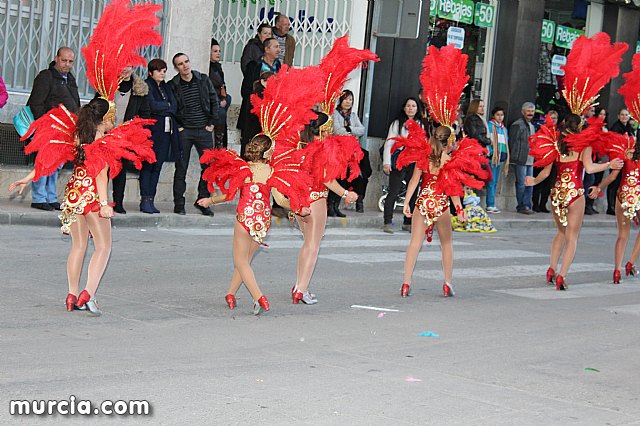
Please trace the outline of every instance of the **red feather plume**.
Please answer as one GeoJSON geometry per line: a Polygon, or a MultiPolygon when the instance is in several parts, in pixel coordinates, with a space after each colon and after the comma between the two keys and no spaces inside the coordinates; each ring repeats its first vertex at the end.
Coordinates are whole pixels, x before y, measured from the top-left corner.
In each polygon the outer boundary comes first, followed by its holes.
{"type": "Polygon", "coordinates": [[[289,199],[291,209],[295,212],[310,205],[309,190],[313,182],[311,175],[302,169],[301,155],[297,160],[294,156],[273,166],[273,172],[266,184],[274,188],[284,195],[289,199]]]}
{"type": "Polygon", "coordinates": [[[434,46],[430,46],[422,64],[423,68],[420,77],[425,99],[430,113],[434,120],[442,125],[451,126],[457,116],[458,104],[463,90],[469,79],[467,72],[467,64],[468,56],[452,45],[448,45],[439,49],[434,46]]]}
{"type": "Polygon", "coordinates": [[[572,112],[578,115],[582,115],[586,109],[593,105],[598,96],[598,92],[613,78],[619,74],[619,66],[622,60],[622,56],[629,47],[626,43],[618,42],[611,44],[610,37],[605,32],[600,32],[589,38],[581,36],[575,41],[567,58],[567,63],[563,67],[565,74],[564,78],[565,84],[563,94],[572,112]]]}
{"type": "Polygon", "coordinates": [[[625,83],[618,91],[623,97],[626,105],[634,119],[639,120],[640,118],[640,53],[636,53],[633,57],[632,62],[632,71],[623,75],[625,83]]]}
{"type": "Polygon", "coordinates": [[[529,141],[529,154],[535,159],[534,166],[537,167],[544,167],[552,163],[557,160],[560,154],[557,147],[557,144],[559,136],[556,126],[548,113],[545,122],[535,134],[530,136],[529,141]]]}
{"type": "Polygon", "coordinates": [[[307,145],[302,151],[304,156],[303,169],[313,176],[314,185],[319,186],[334,179],[345,179],[351,181],[360,175],[360,170],[359,163],[364,155],[358,141],[354,136],[332,135],[321,141],[317,140],[307,145]]]}
{"type": "Polygon", "coordinates": [[[47,176],[53,173],[63,164],[74,159],[76,150],[74,138],[77,116],[70,112],[61,104],[59,107],[54,108],[44,115],[32,123],[27,133],[20,139],[24,141],[29,138],[33,133],[33,138],[29,144],[25,146],[25,153],[29,154],[37,152],[34,165],[34,169],[36,173],[33,180],[37,180],[43,176],[47,176]]]}
{"type": "Polygon", "coordinates": [[[86,156],[84,164],[89,176],[96,176],[107,164],[109,168],[109,176],[112,180],[122,169],[122,160],[130,160],[137,169],[141,169],[143,161],[153,163],[156,159],[153,149],[153,143],[150,139],[151,131],[144,126],[152,126],[156,120],[135,118],[113,129],[103,137],[83,146],[86,156]]]}
{"type": "Polygon", "coordinates": [[[269,78],[262,98],[256,95],[251,95],[252,112],[259,117],[263,134],[267,135],[275,144],[272,159],[276,160],[283,152],[287,152],[296,147],[298,141],[297,134],[312,120],[317,118],[317,114],[310,109],[323,100],[323,85],[326,80],[324,72],[319,68],[314,66],[296,69],[284,65],[276,75],[269,78]]]}
{"type": "Polygon", "coordinates": [[[346,35],[335,40],[330,52],[320,62],[319,67],[326,72],[327,76],[326,85],[324,89],[325,93],[325,98],[322,105],[322,111],[331,116],[336,106],[336,101],[340,96],[344,86],[348,79],[349,74],[361,64],[364,66],[370,61],[378,62],[380,60],[377,55],[369,50],[353,48],[349,46],[348,36],[346,35]]]}
{"type": "Polygon", "coordinates": [[[408,137],[401,136],[394,138],[393,151],[404,148],[398,156],[396,163],[396,168],[401,169],[410,164],[416,163],[416,167],[422,170],[429,170],[430,166],[429,156],[432,152],[432,148],[427,137],[426,132],[415,120],[406,120],[405,125],[408,131],[408,137]]]}
{"type": "Polygon", "coordinates": [[[564,139],[570,151],[578,152],[578,153],[588,147],[592,147],[595,152],[606,152],[610,138],[608,137],[608,133],[602,130],[604,123],[602,119],[598,117],[592,117],[587,120],[588,126],[578,133],[566,135],[564,139]]]}
{"type": "Polygon", "coordinates": [[[463,138],[456,149],[451,155],[451,159],[440,168],[435,188],[436,193],[443,193],[449,196],[464,196],[464,186],[476,189],[480,189],[484,186],[484,182],[490,175],[490,170],[488,166],[487,150],[480,145],[475,139],[467,138],[463,138]]]}
{"type": "Polygon", "coordinates": [[[107,100],[112,101],[119,84],[119,77],[125,67],[130,66],[143,66],[147,63],[144,58],[137,53],[140,48],[150,45],[162,45],[162,36],[153,28],[159,25],[159,20],[155,13],[162,10],[162,6],[149,3],[136,5],[131,8],[130,0],[113,0],[105,8],[87,46],[81,50],[86,62],[86,75],[91,85],[107,100]]]}
{"type": "Polygon", "coordinates": [[[247,162],[239,156],[236,152],[226,149],[209,149],[204,152],[200,160],[201,164],[207,164],[209,165],[202,175],[203,179],[208,182],[208,187],[211,193],[215,191],[214,183],[225,195],[227,201],[234,199],[239,189],[245,184],[246,180],[252,178],[252,173],[247,162]]]}

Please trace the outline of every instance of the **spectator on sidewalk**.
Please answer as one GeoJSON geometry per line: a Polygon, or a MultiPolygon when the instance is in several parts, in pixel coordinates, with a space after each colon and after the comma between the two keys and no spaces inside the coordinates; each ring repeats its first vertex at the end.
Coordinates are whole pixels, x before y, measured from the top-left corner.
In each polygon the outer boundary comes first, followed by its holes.
{"type": "Polygon", "coordinates": [[[277,41],[280,47],[280,50],[278,58],[280,62],[289,66],[293,66],[293,63],[296,45],[296,40],[289,32],[291,28],[291,22],[287,16],[279,13],[276,13],[275,22],[272,28],[272,35],[277,41]]]}
{"type": "MultiPolygon", "coordinates": [[[[555,182],[557,174],[557,170],[554,164],[548,177],[533,187],[532,194],[532,209],[534,212],[547,213],[551,212],[546,207],[551,191],[551,189],[555,182]]],[[[557,112],[555,110],[551,110],[546,113],[550,116],[556,126],[557,126],[559,117],[557,112]]],[[[537,177],[539,173],[544,169],[540,167],[533,167],[533,176],[537,177]]]]}
{"type": "MultiPolygon", "coordinates": [[[[71,71],[75,58],[74,51],[67,47],[61,47],[47,69],[40,71],[34,80],[31,93],[27,103],[31,109],[34,119],[38,119],[52,109],[62,103],[71,113],[77,113],[80,108],[80,102],[76,80],[71,71]]],[[[43,177],[32,183],[32,200],[31,207],[43,210],[60,210],[60,204],[57,200],[57,183],[58,171],[49,176],[43,177]]]]}
{"type": "Polygon", "coordinates": [[[492,117],[488,123],[489,135],[491,142],[489,146],[489,154],[492,176],[491,180],[486,183],[486,212],[496,214],[502,212],[496,207],[495,200],[495,195],[501,172],[504,167],[504,175],[508,175],[509,160],[508,137],[508,132],[504,122],[504,109],[500,107],[496,107],[491,111],[492,117]]]}
{"type": "Polygon", "coordinates": [[[143,162],[140,172],[140,193],[141,197],[140,210],[145,213],[160,213],[154,203],[158,183],[163,163],[167,161],[180,161],[182,149],[179,137],[177,122],[175,116],[177,112],[177,106],[175,98],[169,84],[164,81],[168,65],[163,59],[155,58],[148,62],[148,76],[146,80],[149,89],[148,100],[151,116],[156,122],[151,128],[151,137],[156,158],[156,163],[143,162]]]}
{"type": "Polygon", "coordinates": [[[532,121],[535,111],[535,105],[531,102],[525,102],[522,106],[521,111],[522,117],[518,119],[510,126],[508,134],[509,138],[510,163],[514,165],[516,181],[515,184],[517,203],[517,212],[529,215],[535,213],[532,209],[532,186],[525,186],[525,178],[528,176],[533,176],[533,157],[529,155],[529,148],[528,139],[535,131],[532,121]]]}
{"type": "MultiPolygon", "coordinates": [[[[176,118],[178,123],[183,152],[182,158],[176,162],[173,186],[174,208],[174,214],[186,215],[185,206],[186,176],[189,164],[192,147],[195,147],[200,158],[205,150],[213,148],[213,142],[212,133],[214,129],[214,124],[218,118],[218,98],[213,85],[208,76],[191,69],[191,64],[188,56],[184,53],[176,53],[171,61],[178,73],[170,82],[177,104],[177,111],[176,118]]],[[[206,165],[201,165],[201,172],[198,187],[198,195],[196,199],[207,198],[210,194],[206,183],[202,178],[202,172],[206,169],[206,165]]],[[[194,205],[203,215],[210,216],[214,215],[213,211],[208,207],[199,206],[195,201],[194,205]]]]}
{"type": "MultiPolygon", "coordinates": [[[[585,173],[584,181],[583,182],[584,188],[588,188],[599,185],[602,181],[605,172],[597,172],[599,173],[591,174],[585,173]]],[[[599,211],[594,208],[595,199],[589,197],[585,197],[585,215],[590,215],[599,214],[599,211]]],[[[608,133],[607,122],[607,110],[602,107],[597,107],[594,115],[602,119],[604,124],[602,130],[608,133]]],[[[594,153],[594,162],[600,162],[604,159],[598,153],[594,153]]]]}
{"type": "Polygon", "coordinates": [[[3,80],[1,74],[0,77],[0,108],[4,107],[6,104],[8,99],[8,95],[5,84],[3,80]]]}
{"type": "Polygon", "coordinates": [[[256,36],[249,40],[243,49],[240,63],[243,76],[246,74],[246,68],[249,63],[255,61],[259,61],[264,54],[264,49],[263,42],[268,38],[272,38],[272,27],[267,23],[263,23],[258,26],[256,36]]]}
{"type": "Polygon", "coordinates": [[[463,130],[468,137],[475,139],[484,147],[487,147],[492,143],[488,136],[488,126],[485,117],[485,105],[483,100],[479,99],[473,99],[470,103],[465,116],[463,126],[463,130]]]}
{"type": "Polygon", "coordinates": [[[227,93],[224,73],[220,62],[221,58],[221,49],[218,41],[212,38],[211,43],[209,75],[219,100],[218,118],[214,123],[214,144],[216,148],[227,148],[228,144],[227,117],[227,113],[231,103],[231,96],[227,93]]]}
{"type": "MultiPolygon", "coordinates": [[[[145,118],[151,118],[151,113],[148,99],[149,87],[141,78],[133,74],[133,67],[129,66],[124,69],[121,75],[122,80],[115,94],[114,101],[116,105],[116,116],[115,127],[136,117],[145,118]]],[[[114,212],[122,214],[126,214],[124,207],[124,195],[126,183],[127,169],[128,162],[124,162],[123,167],[119,174],[114,177],[112,181],[113,190],[114,212]]]]}

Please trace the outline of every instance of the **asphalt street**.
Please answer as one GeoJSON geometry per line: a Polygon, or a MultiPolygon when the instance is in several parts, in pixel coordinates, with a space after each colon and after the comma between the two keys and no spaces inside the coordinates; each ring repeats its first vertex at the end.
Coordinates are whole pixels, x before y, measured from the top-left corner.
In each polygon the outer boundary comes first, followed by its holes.
{"type": "Polygon", "coordinates": [[[291,305],[290,290],[295,280],[296,258],[301,239],[297,229],[275,228],[253,262],[257,278],[273,309],[257,318],[251,314],[251,297],[243,287],[238,294],[238,309],[227,310],[224,299],[232,269],[230,228],[217,226],[178,229],[115,227],[112,256],[97,297],[104,314],[97,319],[80,310],[68,314],[63,306],[67,291],[65,262],[70,243],[55,227],[0,226],[0,272],[2,304],[0,311],[0,404],[0,424],[101,423],[108,421],[129,424],[235,424],[386,425],[390,424],[439,425],[640,425],[640,279],[630,278],[615,286],[611,283],[614,228],[584,228],[575,262],[567,279],[570,291],[558,292],[543,282],[553,229],[508,229],[491,235],[455,234],[454,298],[442,298],[438,240],[424,246],[415,272],[412,297],[403,300],[399,294],[408,233],[385,234],[375,229],[328,228],[311,288],[320,301],[315,306],[291,305]],[[69,400],[70,396],[96,403],[106,400],[148,400],[152,408],[150,416],[9,416],[10,400],[69,400]]]}

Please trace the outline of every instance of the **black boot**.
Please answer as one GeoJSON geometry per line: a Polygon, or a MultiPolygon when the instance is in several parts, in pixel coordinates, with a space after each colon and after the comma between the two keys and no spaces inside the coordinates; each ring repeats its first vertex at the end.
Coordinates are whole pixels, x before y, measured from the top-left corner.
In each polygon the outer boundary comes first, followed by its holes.
{"type": "Polygon", "coordinates": [[[364,213],[363,200],[359,199],[356,202],[356,212],[359,213],[364,213]]]}
{"type": "Polygon", "coordinates": [[[152,198],[144,196],[146,197],[141,197],[140,207],[140,211],[148,214],[152,214],[153,212],[151,205],[151,199],[152,198]]]}
{"type": "Polygon", "coordinates": [[[340,200],[334,202],[334,210],[337,217],[346,217],[346,215],[339,210],[339,208],[340,200]]]}
{"type": "Polygon", "coordinates": [[[335,217],[337,216],[334,202],[331,200],[327,200],[327,216],[330,217],[335,217]]]}
{"type": "Polygon", "coordinates": [[[126,211],[123,206],[123,201],[121,200],[115,200],[114,203],[115,201],[114,211],[117,213],[122,214],[126,214],[126,211]]]}
{"type": "Polygon", "coordinates": [[[160,213],[160,211],[155,207],[154,202],[154,197],[150,197],[150,204],[152,212],[153,213],[160,213]]]}

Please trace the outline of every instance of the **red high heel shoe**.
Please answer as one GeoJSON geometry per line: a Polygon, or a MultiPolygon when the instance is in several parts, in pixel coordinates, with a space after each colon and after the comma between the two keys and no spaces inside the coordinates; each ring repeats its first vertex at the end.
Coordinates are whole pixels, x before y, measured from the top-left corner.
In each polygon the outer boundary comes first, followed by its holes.
{"type": "Polygon", "coordinates": [[[565,281],[563,276],[561,275],[557,275],[556,280],[556,290],[561,290],[563,291],[568,289],[568,286],[565,281]]]}
{"type": "Polygon", "coordinates": [[[553,268],[549,267],[546,273],[546,282],[549,283],[553,283],[553,280],[555,276],[555,271],[553,268]]]}
{"type": "Polygon", "coordinates": [[[236,306],[236,299],[235,295],[231,294],[227,294],[225,297],[225,300],[228,306],[231,310],[235,308],[236,306]]]}
{"type": "Polygon", "coordinates": [[[625,270],[626,276],[632,275],[633,276],[637,275],[637,270],[634,264],[630,262],[627,262],[625,266],[625,270]]]}
{"type": "Polygon", "coordinates": [[[410,294],[410,284],[406,283],[403,283],[401,287],[401,296],[404,298],[409,296],[410,294]]]}
{"type": "Polygon", "coordinates": [[[444,297],[451,297],[455,296],[455,293],[451,284],[447,282],[444,282],[443,287],[443,293],[444,297]]]}
{"type": "Polygon", "coordinates": [[[617,269],[615,269],[613,273],[613,283],[615,284],[619,284],[621,280],[621,271],[617,269]]]}
{"type": "Polygon", "coordinates": [[[262,295],[258,300],[259,301],[254,301],[254,315],[259,315],[263,309],[265,312],[270,310],[270,307],[269,302],[266,297],[266,296],[262,295]]]}
{"type": "Polygon", "coordinates": [[[77,302],[77,296],[71,293],[69,293],[65,301],[66,307],[68,312],[70,312],[74,310],[77,302]]]}
{"type": "Polygon", "coordinates": [[[78,308],[82,308],[91,298],[90,294],[85,290],[83,290],[78,297],[76,305],[78,308]]]}

